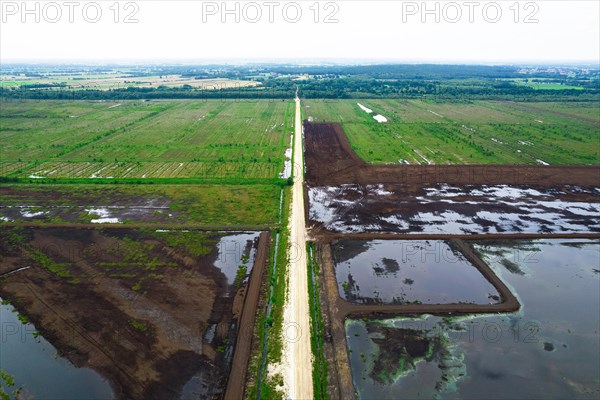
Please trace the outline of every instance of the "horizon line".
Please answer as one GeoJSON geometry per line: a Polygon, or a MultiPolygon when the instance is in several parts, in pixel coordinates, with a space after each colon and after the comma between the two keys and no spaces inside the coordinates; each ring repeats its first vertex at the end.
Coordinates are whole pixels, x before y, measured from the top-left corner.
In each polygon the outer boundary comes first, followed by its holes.
{"type": "Polygon", "coordinates": [[[94,66],[105,66],[109,65],[124,66],[147,65],[179,65],[183,66],[208,65],[263,65],[267,64],[282,65],[313,66],[342,65],[467,65],[490,66],[584,66],[595,66],[600,69],[600,60],[500,60],[445,60],[423,59],[365,59],[348,57],[344,58],[305,58],[285,59],[257,58],[252,59],[244,58],[205,58],[201,59],[185,58],[151,59],[83,59],[69,58],[47,59],[37,59],[33,58],[27,59],[12,58],[6,59],[0,58],[0,66],[14,64],[94,66]]]}

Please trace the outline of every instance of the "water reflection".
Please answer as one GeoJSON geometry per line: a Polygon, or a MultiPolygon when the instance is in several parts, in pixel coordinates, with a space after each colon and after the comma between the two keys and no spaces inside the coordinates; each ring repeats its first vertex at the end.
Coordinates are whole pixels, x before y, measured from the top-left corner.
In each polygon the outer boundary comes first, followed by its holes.
{"type": "Polygon", "coordinates": [[[454,249],[445,241],[428,240],[424,241],[380,240],[365,241],[357,240],[342,240],[332,246],[339,292],[342,298],[352,302],[366,304],[395,304],[417,302],[429,304],[468,303],[480,304],[499,303],[500,296],[494,287],[483,276],[458,250],[454,249]]]}
{"type": "Polygon", "coordinates": [[[111,387],[98,373],[88,368],[77,368],[67,360],[59,356],[56,350],[51,344],[38,334],[35,327],[29,323],[22,323],[13,307],[8,304],[1,304],[0,309],[1,332],[0,345],[0,368],[15,379],[15,386],[11,388],[4,387],[7,394],[17,388],[21,388],[20,398],[80,400],[93,399],[109,399],[113,398],[111,387]]]}
{"type": "Polygon", "coordinates": [[[507,315],[485,315],[449,318],[429,316],[383,320],[350,320],[345,323],[354,384],[360,398],[490,398],[529,399],[533,398],[574,399],[598,398],[600,394],[600,359],[600,272],[600,242],[596,240],[538,240],[520,241],[482,242],[475,247],[519,297],[522,307],[518,313],[507,315]],[[518,267],[518,271],[507,268],[505,260],[518,267]]]}

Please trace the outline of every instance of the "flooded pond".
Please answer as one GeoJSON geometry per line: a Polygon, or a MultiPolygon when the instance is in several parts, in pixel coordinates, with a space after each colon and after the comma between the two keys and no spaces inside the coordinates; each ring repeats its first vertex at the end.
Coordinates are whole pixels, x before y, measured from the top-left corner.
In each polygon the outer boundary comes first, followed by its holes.
{"type": "Polygon", "coordinates": [[[600,394],[600,363],[598,356],[600,349],[600,242],[596,240],[556,240],[481,242],[474,246],[516,294],[523,306],[518,313],[502,315],[484,315],[447,318],[428,316],[379,320],[346,320],[346,330],[354,386],[360,398],[396,399],[401,398],[486,398],[529,399],[533,398],[572,399],[598,398],[600,394]]]}
{"type": "Polygon", "coordinates": [[[500,295],[490,282],[457,250],[452,248],[448,242],[436,240],[413,241],[409,240],[342,240],[331,245],[340,296],[350,302],[366,304],[396,304],[418,302],[426,304],[469,303],[478,304],[492,304],[500,302],[500,295]]]}
{"type": "Polygon", "coordinates": [[[290,139],[290,147],[285,150],[284,157],[285,158],[284,162],[284,166],[283,170],[279,175],[280,178],[287,179],[291,177],[292,171],[292,159],[291,161],[292,156],[293,140],[293,134],[290,139]]]}
{"type": "Polygon", "coordinates": [[[67,360],[59,356],[55,348],[41,336],[37,332],[35,327],[29,323],[22,323],[19,319],[18,314],[11,305],[3,303],[0,307],[1,335],[0,350],[0,369],[14,378],[15,385],[9,389],[3,384],[6,393],[11,393],[16,389],[21,388],[20,392],[21,398],[50,399],[113,399],[111,386],[96,372],[88,368],[77,368],[67,360]]]}

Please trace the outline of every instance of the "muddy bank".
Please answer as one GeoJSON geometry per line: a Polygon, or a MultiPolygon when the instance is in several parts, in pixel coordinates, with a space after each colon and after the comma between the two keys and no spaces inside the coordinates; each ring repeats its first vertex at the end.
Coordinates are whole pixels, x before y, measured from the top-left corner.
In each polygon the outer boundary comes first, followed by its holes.
{"type": "Polygon", "coordinates": [[[114,397],[110,384],[97,372],[89,368],[79,368],[60,356],[56,348],[43,337],[35,326],[9,304],[4,301],[0,304],[0,320],[2,324],[2,341],[0,345],[0,368],[14,379],[14,386],[8,388],[5,382],[0,382],[0,388],[9,393],[17,390],[19,394],[16,399],[51,399],[74,400],[108,400],[114,397]]]}
{"type": "MultiPolygon", "coordinates": [[[[243,319],[242,311],[255,315],[254,302],[244,305],[249,283],[260,284],[251,279],[254,260],[263,259],[268,246],[265,234],[259,244],[259,233],[180,232],[158,232],[154,230],[114,229],[12,228],[2,230],[0,274],[27,266],[32,267],[3,277],[0,294],[31,320],[58,351],[77,366],[90,366],[109,379],[118,398],[178,398],[191,379],[198,378],[205,398],[220,398],[224,395],[239,328],[243,319]]],[[[239,338],[247,345],[252,338],[244,335],[239,338]]]]}

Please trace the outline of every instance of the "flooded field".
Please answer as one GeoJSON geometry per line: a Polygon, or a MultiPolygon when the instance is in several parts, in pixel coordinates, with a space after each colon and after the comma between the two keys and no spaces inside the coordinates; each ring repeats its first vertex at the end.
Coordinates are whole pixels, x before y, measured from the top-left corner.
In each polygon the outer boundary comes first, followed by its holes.
{"type": "Polygon", "coordinates": [[[3,187],[2,191],[0,211],[0,220],[7,222],[81,223],[123,223],[128,221],[133,222],[166,222],[179,220],[181,213],[174,209],[172,200],[163,194],[145,193],[139,190],[133,194],[126,192],[127,188],[121,192],[121,188],[82,188],[68,192],[66,189],[42,191],[39,187],[28,187],[24,189],[11,187],[3,187]]]}
{"type": "Polygon", "coordinates": [[[447,318],[429,315],[382,320],[372,319],[351,319],[346,321],[346,332],[354,386],[360,398],[394,399],[399,398],[489,398],[492,392],[494,398],[514,399],[519,398],[585,399],[596,398],[600,395],[600,361],[597,356],[600,351],[600,242],[596,240],[574,239],[482,241],[473,246],[518,297],[522,305],[518,313],[495,315],[476,315],[447,318]]]}
{"type": "Polygon", "coordinates": [[[400,304],[409,303],[442,304],[454,303],[493,304],[500,302],[500,295],[494,287],[460,252],[445,241],[428,240],[420,241],[394,240],[342,240],[332,244],[332,250],[339,293],[342,298],[351,302],[365,304],[400,304]]]}
{"type": "MultiPolygon", "coordinates": [[[[0,231],[0,247],[3,257],[0,261],[1,295],[30,320],[46,339],[73,365],[91,367],[110,381],[118,398],[149,398],[208,397],[221,396],[225,390],[241,316],[245,306],[245,294],[259,247],[259,232],[222,232],[140,229],[29,228],[17,227],[0,231]]],[[[21,368],[26,347],[16,346],[6,353],[12,357],[5,358],[3,341],[1,368],[32,391],[44,381],[21,368]]],[[[67,398],[78,391],[78,382],[71,385],[57,386],[55,398],[67,398]]],[[[86,374],[53,367],[46,375],[60,374],[58,380],[86,374]]],[[[48,363],[39,362],[40,376],[45,374],[48,363]]],[[[94,377],[86,377],[94,389],[94,377]]]]}
{"type": "Polygon", "coordinates": [[[524,186],[494,185],[470,185],[458,187],[447,185],[428,186],[413,192],[400,185],[366,185],[346,184],[337,186],[309,188],[309,217],[312,223],[321,224],[325,229],[338,233],[375,233],[382,232],[393,233],[444,234],[509,233],[561,233],[600,232],[600,188],[565,186],[550,188],[539,188],[524,186]]]}
{"type": "Polygon", "coordinates": [[[169,226],[175,228],[182,225],[239,226],[258,225],[262,226],[277,221],[280,196],[280,188],[269,185],[250,185],[242,191],[235,185],[215,184],[181,185],[159,184],[126,185],[94,184],[21,184],[17,185],[0,185],[0,224],[100,224],[123,224],[127,225],[154,224],[162,227],[169,226]]]}

